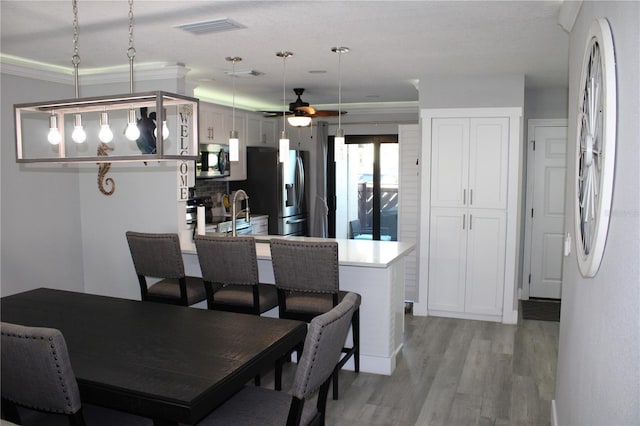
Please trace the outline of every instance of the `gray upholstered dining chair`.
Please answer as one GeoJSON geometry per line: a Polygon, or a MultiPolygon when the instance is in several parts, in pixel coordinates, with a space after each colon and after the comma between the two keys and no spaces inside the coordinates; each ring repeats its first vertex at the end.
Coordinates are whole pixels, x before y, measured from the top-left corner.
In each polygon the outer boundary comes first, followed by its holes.
{"type": "Polygon", "coordinates": [[[354,293],[348,293],[338,305],[327,312],[316,317],[311,321],[304,344],[304,349],[295,373],[290,394],[260,387],[246,387],[214,411],[199,424],[200,426],[215,425],[233,425],[254,426],[285,425],[289,426],[306,425],[324,425],[327,396],[333,372],[340,358],[342,348],[346,339],[352,317],[359,305],[360,297],[354,293]],[[317,394],[316,405],[311,398],[317,394]]]}
{"type": "Polygon", "coordinates": [[[170,233],[146,233],[127,231],[126,235],[134,266],[139,282],[142,300],[188,306],[206,300],[205,288],[202,279],[185,275],[184,265],[178,235],[170,233]],[[161,279],[150,286],[147,282],[147,277],[161,279]]]}
{"type": "Polygon", "coordinates": [[[274,284],[259,284],[258,264],[257,260],[255,239],[250,236],[205,236],[199,235],[194,239],[207,296],[207,304],[209,309],[253,314],[259,315],[278,306],[277,292],[274,284]]]}
{"type": "MultiPolygon", "coordinates": [[[[316,316],[330,310],[342,300],[347,293],[339,289],[338,243],[334,241],[299,241],[281,238],[275,238],[270,240],[271,255],[278,297],[280,318],[300,320],[309,322],[316,316]]],[[[359,372],[359,356],[360,352],[359,309],[355,309],[352,320],[352,346],[342,348],[344,355],[340,360],[333,378],[333,399],[338,399],[339,391],[338,370],[342,368],[349,358],[353,357],[355,372],[359,372]]],[[[276,370],[276,389],[280,384],[280,369],[276,370]]]]}
{"type": "Polygon", "coordinates": [[[85,425],[85,417],[90,425],[105,425],[109,424],[128,425],[152,425],[152,420],[141,417],[100,407],[91,406],[83,407],[78,387],[69,356],[65,339],[59,330],[51,328],[31,327],[2,322],[0,326],[1,342],[1,391],[3,414],[7,420],[18,424],[45,426],[63,425],[80,426],[85,425]]]}

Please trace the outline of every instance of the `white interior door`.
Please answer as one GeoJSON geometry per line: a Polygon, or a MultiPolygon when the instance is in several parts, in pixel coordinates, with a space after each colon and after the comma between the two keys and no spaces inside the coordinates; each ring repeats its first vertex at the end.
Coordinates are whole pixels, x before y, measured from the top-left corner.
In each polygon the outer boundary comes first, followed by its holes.
{"type": "Polygon", "coordinates": [[[531,219],[530,276],[529,293],[530,297],[561,299],[562,274],[565,183],[565,164],[567,140],[567,126],[535,126],[534,131],[534,141],[533,162],[529,161],[528,188],[534,190],[529,212],[531,219]]]}

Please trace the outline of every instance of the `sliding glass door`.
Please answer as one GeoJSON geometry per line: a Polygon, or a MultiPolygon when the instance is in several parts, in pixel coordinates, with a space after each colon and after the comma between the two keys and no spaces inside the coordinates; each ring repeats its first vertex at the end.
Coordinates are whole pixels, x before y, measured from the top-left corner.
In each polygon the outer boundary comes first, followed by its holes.
{"type": "MultiPolygon", "coordinates": [[[[346,140],[347,146],[347,158],[337,163],[329,162],[335,168],[328,173],[328,182],[329,200],[333,201],[329,206],[329,235],[339,238],[347,238],[397,241],[398,167],[398,152],[397,135],[375,135],[373,136],[348,136],[346,140]]],[[[333,147],[331,139],[328,146],[333,147]]]]}

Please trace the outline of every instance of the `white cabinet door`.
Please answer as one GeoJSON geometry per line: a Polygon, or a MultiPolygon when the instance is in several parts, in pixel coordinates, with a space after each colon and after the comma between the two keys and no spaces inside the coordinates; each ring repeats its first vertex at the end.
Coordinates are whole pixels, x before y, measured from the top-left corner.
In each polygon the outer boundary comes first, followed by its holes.
{"type": "Polygon", "coordinates": [[[433,120],[432,125],[431,194],[431,205],[435,207],[462,207],[466,205],[467,199],[467,193],[469,161],[469,120],[465,118],[442,118],[433,120]]]}
{"type": "Polygon", "coordinates": [[[211,106],[204,103],[200,103],[199,116],[199,144],[221,144],[228,143],[228,132],[225,127],[225,114],[221,111],[215,109],[211,106]]]}
{"type": "Polygon", "coordinates": [[[508,146],[509,136],[508,118],[504,117],[496,118],[470,118],[469,167],[468,206],[475,208],[495,208],[504,209],[507,205],[508,146]]]}
{"type": "Polygon", "coordinates": [[[469,209],[467,221],[466,280],[465,312],[477,314],[496,315],[502,314],[505,264],[506,228],[506,215],[504,211],[483,209],[469,209]]]}
{"type": "Polygon", "coordinates": [[[247,115],[247,146],[262,146],[262,130],[261,128],[262,120],[259,116],[247,115]]]}
{"type": "Polygon", "coordinates": [[[274,118],[264,118],[262,121],[262,138],[261,140],[263,145],[274,147],[277,147],[277,143],[278,139],[276,135],[277,131],[277,123],[274,118]]]}
{"type": "Polygon", "coordinates": [[[429,280],[428,309],[455,312],[464,312],[465,306],[465,276],[467,219],[464,209],[444,208],[432,208],[431,213],[429,260],[429,280]]]}
{"type": "Polygon", "coordinates": [[[508,118],[499,116],[498,118],[444,118],[434,119],[432,123],[432,148],[431,171],[432,177],[431,188],[432,206],[445,207],[506,208],[507,196],[508,152],[509,131],[508,118]]]}

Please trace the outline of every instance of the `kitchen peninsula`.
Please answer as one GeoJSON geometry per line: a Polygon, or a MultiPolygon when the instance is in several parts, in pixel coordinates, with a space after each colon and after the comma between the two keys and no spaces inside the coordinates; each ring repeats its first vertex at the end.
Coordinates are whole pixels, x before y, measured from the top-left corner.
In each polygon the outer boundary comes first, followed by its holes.
{"type": "MultiPolygon", "coordinates": [[[[340,285],[341,290],[357,292],[363,297],[360,309],[360,369],[364,372],[391,375],[395,368],[397,355],[402,348],[402,337],[404,329],[404,276],[405,264],[404,257],[416,247],[414,242],[396,242],[337,239],[339,247],[340,285]]],[[[260,281],[264,283],[275,283],[268,240],[278,236],[262,236],[256,242],[260,281]]],[[[197,276],[201,275],[196,252],[194,246],[183,245],[186,274],[197,276]]],[[[298,240],[318,240],[311,237],[287,237],[298,240]]],[[[344,368],[353,369],[353,363],[350,359],[344,368]]],[[[277,316],[277,307],[266,315],[277,316]]]]}

